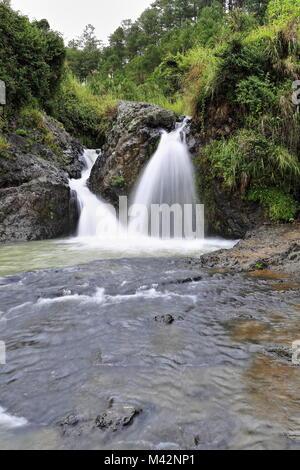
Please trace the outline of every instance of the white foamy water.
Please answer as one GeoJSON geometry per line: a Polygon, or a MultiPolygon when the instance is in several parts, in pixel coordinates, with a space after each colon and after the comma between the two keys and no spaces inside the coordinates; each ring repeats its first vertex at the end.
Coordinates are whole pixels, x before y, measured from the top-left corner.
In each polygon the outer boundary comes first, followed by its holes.
{"type": "MultiPolygon", "coordinates": [[[[62,297],[44,298],[39,299],[35,305],[38,307],[59,303],[67,303],[74,302],[75,304],[80,303],[93,303],[105,305],[118,304],[130,300],[155,299],[186,298],[196,303],[197,295],[180,294],[173,292],[166,291],[162,292],[153,287],[144,289],[140,288],[136,292],[131,294],[113,295],[105,294],[105,289],[101,288],[97,288],[95,293],[91,295],[81,295],[77,294],[61,296],[62,297]]],[[[15,309],[11,309],[8,313],[12,313],[15,309]]]]}
{"type": "Polygon", "coordinates": [[[194,171],[186,141],[185,134],[185,129],[188,118],[175,130],[169,133],[163,131],[159,146],[139,179],[133,199],[133,203],[145,208],[131,223],[130,230],[149,235],[149,215],[151,212],[151,206],[165,204],[170,207],[175,204],[184,210],[185,205],[191,205],[194,207],[197,202],[194,171]]]}
{"type": "Polygon", "coordinates": [[[0,408],[0,432],[1,430],[12,429],[22,427],[28,424],[27,420],[25,418],[21,417],[17,417],[9,414],[1,407],[0,408]]]}
{"type": "Polygon", "coordinates": [[[93,166],[98,156],[95,150],[86,150],[84,154],[85,169],[83,171],[80,179],[71,179],[69,183],[72,190],[76,192],[78,202],[80,211],[80,218],[78,228],[78,236],[81,237],[101,235],[104,231],[108,234],[116,234],[119,229],[119,224],[114,214],[110,212],[108,203],[107,204],[91,192],[88,187],[87,184],[93,166]]]}

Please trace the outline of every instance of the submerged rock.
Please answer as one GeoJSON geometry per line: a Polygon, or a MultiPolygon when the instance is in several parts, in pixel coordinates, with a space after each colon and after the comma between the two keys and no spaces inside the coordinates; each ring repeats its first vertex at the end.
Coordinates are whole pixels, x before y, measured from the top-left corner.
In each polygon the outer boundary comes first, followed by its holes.
{"type": "Polygon", "coordinates": [[[10,146],[8,151],[0,155],[0,241],[23,241],[49,239],[69,234],[75,230],[78,217],[76,199],[69,189],[68,177],[79,177],[82,167],[81,156],[83,152],[83,148],[80,143],[67,134],[55,121],[45,116],[42,130],[34,129],[30,131],[30,137],[25,137],[12,132],[6,136],[10,146]]]}
{"type": "Polygon", "coordinates": [[[148,103],[127,102],[122,101],[118,108],[117,116],[112,128],[108,131],[106,142],[98,159],[92,170],[89,182],[90,189],[96,194],[113,203],[117,203],[119,195],[128,195],[137,180],[139,175],[145,164],[150,158],[155,151],[160,138],[162,128],[170,132],[175,126],[176,120],[176,116],[173,112],[148,103]]]}
{"type": "Polygon", "coordinates": [[[168,324],[172,324],[175,320],[174,317],[170,314],[165,315],[157,316],[155,318],[156,323],[157,322],[168,324]]]}
{"type": "Polygon", "coordinates": [[[96,427],[101,429],[110,431],[115,432],[133,423],[134,418],[138,416],[142,411],[141,409],[136,407],[132,405],[120,404],[113,404],[107,411],[97,416],[95,423],[96,427]]]}

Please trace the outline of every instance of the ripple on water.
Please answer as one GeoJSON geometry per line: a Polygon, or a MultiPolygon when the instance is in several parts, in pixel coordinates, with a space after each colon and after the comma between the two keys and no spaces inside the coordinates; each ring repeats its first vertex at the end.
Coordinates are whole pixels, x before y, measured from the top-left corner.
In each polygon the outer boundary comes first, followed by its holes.
{"type": "MultiPolygon", "coordinates": [[[[24,440],[21,447],[49,446],[48,435],[52,447],[121,449],[126,448],[174,449],[213,448],[287,448],[298,445],[295,439],[298,431],[298,368],[264,352],[271,343],[286,344],[298,334],[298,308],[300,301],[298,292],[273,291],[270,287],[273,280],[259,279],[255,276],[202,272],[178,260],[164,260],[163,271],[160,260],[114,260],[91,263],[79,268],[26,274],[22,279],[9,283],[9,289],[1,291],[3,315],[8,318],[2,335],[7,345],[7,362],[0,377],[1,404],[15,416],[23,416],[40,431],[19,429],[24,440]],[[133,404],[143,410],[131,425],[115,433],[94,429],[95,418],[109,407],[111,401],[133,404]],[[78,416],[81,437],[71,430],[63,438],[57,423],[69,413],[78,416]],[[156,319],[171,314],[174,320],[169,324],[156,319]],[[177,284],[175,280],[192,280],[177,284]]],[[[19,445],[20,434],[13,433],[9,442],[19,445]]]]}

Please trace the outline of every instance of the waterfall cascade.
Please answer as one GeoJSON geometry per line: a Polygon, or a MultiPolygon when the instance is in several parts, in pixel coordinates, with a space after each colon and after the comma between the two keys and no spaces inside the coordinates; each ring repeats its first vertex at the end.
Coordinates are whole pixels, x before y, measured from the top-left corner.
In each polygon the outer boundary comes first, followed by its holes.
{"type": "MultiPolygon", "coordinates": [[[[193,168],[185,137],[185,129],[188,119],[185,119],[175,130],[169,133],[162,131],[161,139],[157,149],[141,176],[132,197],[133,208],[144,208],[144,210],[129,211],[133,217],[129,219],[129,233],[132,235],[149,236],[149,215],[151,206],[164,204],[170,206],[176,204],[183,208],[188,204],[195,206],[197,201],[193,168]]],[[[112,207],[96,196],[88,189],[87,182],[98,155],[94,150],[86,150],[84,154],[85,167],[79,180],[70,180],[70,188],[76,192],[80,211],[80,219],[78,229],[78,237],[88,237],[104,235],[117,236],[125,236],[125,227],[121,226],[112,207]]]]}
{"type": "Polygon", "coordinates": [[[83,157],[85,166],[80,179],[71,179],[69,183],[71,190],[75,191],[77,198],[79,208],[80,216],[77,235],[80,237],[85,237],[101,235],[101,232],[105,230],[111,234],[117,233],[119,229],[119,225],[114,213],[110,210],[110,206],[91,192],[88,187],[87,184],[93,166],[98,156],[97,152],[94,150],[85,150],[83,157]]]}
{"type": "MultiPolygon", "coordinates": [[[[194,171],[187,145],[185,129],[189,118],[186,118],[175,130],[169,133],[163,131],[161,139],[157,150],[146,167],[137,184],[132,203],[146,209],[141,211],[140,215],[133,220],[131,224],[132,229],[145,234],[149,234],[150,228],[149,216],[151,213],[151,206],[165,204],[169,207],[178,205],[183,214],[185,205],[189,205],[194,209],[197,202],[194,171]]],[[[160,226],[162,222],[160,219],[160,226]]]]}

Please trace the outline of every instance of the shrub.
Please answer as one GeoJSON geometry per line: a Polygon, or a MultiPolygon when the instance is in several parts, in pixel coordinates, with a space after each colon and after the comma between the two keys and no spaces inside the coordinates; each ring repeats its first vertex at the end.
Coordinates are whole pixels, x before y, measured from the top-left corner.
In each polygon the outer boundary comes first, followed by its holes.
{"type": "Polygon", "coordinates": [[[38,129],[44,131],[45,131],[45,119],[42,113],[37,109],[29,107],[26,107],[22,108],[19,114],[19,118],[18,120],[20,125],[28,129],[38,129]]]}
{"type": "Polygon", "coordinates": [[[274,84],[270,82],[269,78],[267,77],[263,80],[255,75],[249,77],[246,79],[239,82],[237,86],[236,93],[236,100],[238,104],[242,104],[248,107],[249,111],[254,114],[260,114],[265,112],[266,108],[274,107],[276,103],[277,96],[276,95],[276,89],[274,84]]]}
{"type": "Polygon", "coordinates": [[[294,220],[300,208],[299,203],[289,194],[285,192],[275,188],[259,188],[257,189],[251,189],[247,194],[246,198],[251,201],[259,201],[261,205],[267,208],[269,218],[275,222],[290,222],[294,220]]]}
{"type": "Polygon", "coordinates": [[[104,97],[94,95],[88,86],[80,84],[78,80],[73,76],[69,70],[66,69],[60,90],[53,103],[53,115],[58,121],[62,122],[66,130],[71,133],[76,137],[81,139],[84,144],[88,146],[100,146],[103,142],[103,134],[105,130],[110,124],[110,118],[115,114],[116,106],[118,102],[117,100],[108,95],[104,97]]]}
{"type": "Polygon", "coordinates": [[[299,20],[300,14],[300,0],[271,0],[268,5],[267,12],[268,17],[271,22],[284,22],[287,20],[299,20]]]}

